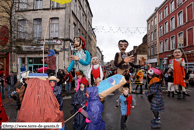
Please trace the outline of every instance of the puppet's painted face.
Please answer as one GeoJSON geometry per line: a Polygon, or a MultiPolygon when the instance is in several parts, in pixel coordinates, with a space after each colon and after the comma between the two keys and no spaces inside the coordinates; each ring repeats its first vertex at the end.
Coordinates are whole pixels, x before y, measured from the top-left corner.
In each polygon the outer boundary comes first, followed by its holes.
{"type": "Polygon", "coordinates": [[[125,42],[120,42],[118,46],[119,46],[119,50],[123,53],[125,52],[128,46],[129,45],[125,42]]]}
{"type": "Polygon", "coordinates": [[[173,55],[176,59],[180,59],[182,56],[183,55],[180,49],[176,49],[175,51],[174,49],[173,55]]]}
{"type": "Polygon", "coordinates": [[[99,59],[97,58],[93,58],[92,60],[92,64],[95,65],[99,64],[99,59]]]}
{"type": "Polygon", "coordinates": [[[74,37],[74,44],[75,48],[79,50],[81,47],[82,49],[82,46],[80,38],[76,37],[75,39],[74,37]]]}

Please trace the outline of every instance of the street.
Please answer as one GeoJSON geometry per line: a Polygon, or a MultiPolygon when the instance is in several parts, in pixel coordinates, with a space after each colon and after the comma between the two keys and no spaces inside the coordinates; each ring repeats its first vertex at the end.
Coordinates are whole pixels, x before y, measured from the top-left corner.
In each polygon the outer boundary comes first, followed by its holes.
{"type": "MultiPolygon", "coordinates": [[[[187,97],[186,100],[178,100],[176,94],[174,98],[172,97],[168,97],[166,91],[164,91],[164,97],[165,111],[160,113],[162,126],[161,130],[194,130],[194,117],[193,119],[194,111],[194,98],[193,100],[194,88],[190,86],[187,90],[191,97],[187,97]]],[[[140,94],[132,94],[133,96],[136,100],[136,104],[137,104],[134,109],[131,109],[131,115],[132,116],[128,117],[126,130],[149,130],[151,129],[151,125],[150,121],[153,119],[153,115],[150,109],[150,105],[146,97],[140,94]]],[[[104,105],[103,120],[105,121],[106,125],[106,130],[119,130],[120,128],[120,116],[121,118],[120,108],[115,108],[117,98],[119,97],[118,91],[114,91],[114,95],[107,96],[103,104],[104,105]]],[[[10,122],[15,122],[16,120],[16,106],[14,102],[10,103],[6,103],[4,104],[6,112],[10,119],[10,122]]],[[[72,98],[70,99],[65,99],[63,103],[63,107],[64,117],[65,120],[69,118],[71,116],[70,111],[73,107],[72,108],[71,103],[73,99],[72,98]]],[[[73,119],[72,119],[66,123],[66,130],[73,130],[73,119]]],[[[133,88],[135,88],[135,84],[132,84],[133,88]]],[[[13,99],[8,99],[11,100],[13,99]]]]}

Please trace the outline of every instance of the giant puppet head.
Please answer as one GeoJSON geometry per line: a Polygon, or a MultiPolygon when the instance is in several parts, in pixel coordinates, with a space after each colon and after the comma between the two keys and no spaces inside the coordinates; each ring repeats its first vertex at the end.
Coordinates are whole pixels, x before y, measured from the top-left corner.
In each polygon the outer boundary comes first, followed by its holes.
{"type": "Polygon", "coordinates": [[[78,37],[74,37],[74,46],[78,51],[80,48],[84,49],[86,44],[84,38],[80,36],[78,37]]]}
{"type": "Polygon", "coordinates": [[[173,55],[176,59],[180,59],[181,58],[183,54],[181,50],[181,49],[178,48],[174,50],[173,55]]]}
{"type": "Polygon", "coordinates": [[[93,65],[95,65],[99,64],[99,60],[97,56],[93,56],[95,57],[92,57],[91,61],[93,65]]]}
{"type": "Polygon", "coordinates": [[[119,51],[120,49],[121,53],[124,53],[126,50],[128,46],[128,42],[125,40],[120,40],[118,43],[119,51]]]}

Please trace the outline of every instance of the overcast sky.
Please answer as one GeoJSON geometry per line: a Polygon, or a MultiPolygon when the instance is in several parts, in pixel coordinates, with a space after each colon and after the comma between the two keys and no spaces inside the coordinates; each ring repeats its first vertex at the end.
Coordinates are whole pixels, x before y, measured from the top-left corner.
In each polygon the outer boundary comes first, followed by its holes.
{"type": "Polygon", "coordinates": [[[126,51],[128,52],[128,51],[132,50],[133,46],[137,46],[142,43],[142,39],[145,34],[146,34],[147,30],[146,28],[147,24],[147,20],[151,15],[154,11],[155,7],[157,7],[161,5],[164,0],[89,0],[90,5],[93,15],[93,28],[95,28],[95,32],[97,37],[97,44],[103,52],[102,52],[104,56],[104,61],[107,62],[114,59],[115,53],[119,52],[118,45],[118,41],[122,39],[126,39],[129,43],[129,45],[126,51]]]}

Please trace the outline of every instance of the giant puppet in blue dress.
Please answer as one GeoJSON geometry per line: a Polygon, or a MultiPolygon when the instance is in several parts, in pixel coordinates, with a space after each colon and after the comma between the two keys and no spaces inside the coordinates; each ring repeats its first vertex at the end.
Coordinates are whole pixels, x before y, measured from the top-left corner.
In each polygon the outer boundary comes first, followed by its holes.
{"type": "Polygon", "coordinates": [[[91,57],[89,52],[85,50],[84,49],[86,45],[84,38],[83,39],[80,35],[79,37],[75,37],[74,40],[74,47],[78,50],[75,54],[70,56],[70,57],[72,60],[68,68],[67,69],[68,72],[70,72],[74,66],[75,70],[76,68],[76,71],[82,70],[87,79],[88,79],[87,74],[88,76],[88,72],[90,68],[91,57]]]}

